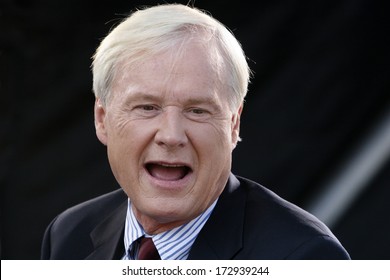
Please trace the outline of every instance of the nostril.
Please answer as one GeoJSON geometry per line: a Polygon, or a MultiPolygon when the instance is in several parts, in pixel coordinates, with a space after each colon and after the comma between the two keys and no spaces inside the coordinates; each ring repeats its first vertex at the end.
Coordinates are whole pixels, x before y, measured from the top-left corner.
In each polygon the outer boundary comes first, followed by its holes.
{"type": "Polygon", "coordinates": [[[163,129],[162,128],[156,133],[155,137],[155,141],[158,145],[162,146],[163,145],[170,147],[181,147],[185,145],[188,141],[187,135],[186,135],[185,131],[180,129],[181,128],[174,128],[169,130],[163,129]]]}

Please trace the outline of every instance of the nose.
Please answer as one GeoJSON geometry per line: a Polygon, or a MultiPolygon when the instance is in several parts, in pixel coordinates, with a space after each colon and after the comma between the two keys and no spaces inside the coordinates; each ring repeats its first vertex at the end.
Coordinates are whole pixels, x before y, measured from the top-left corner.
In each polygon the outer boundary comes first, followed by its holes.
{"type": "Polygon", "coordinates": [[[155,135],[155,142],[160,146],[164,146],[171,149],[179,147],[183,147],[187,144],[188,140],[185,127],[184,118],[181,112],[178,108],[165,108],[163,112],[160,117],[161,117],[158,129],[155,135]]]}

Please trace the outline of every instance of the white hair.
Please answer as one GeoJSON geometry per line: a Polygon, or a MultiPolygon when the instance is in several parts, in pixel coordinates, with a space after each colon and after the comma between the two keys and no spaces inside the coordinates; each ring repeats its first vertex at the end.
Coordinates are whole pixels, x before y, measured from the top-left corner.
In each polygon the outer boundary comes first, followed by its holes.
{"type": "MultiPolygon", "coordinates": [[[[164,4],[134,12],[110,32],[101,43],[93,57],[92,69],[93,73],[93,90],[95,95],[105,105],[110,95],[110,88],[120,63],[133,66],[137,63],[153,56],[181,45],[186,40],[195,38],[202,39],[207,38],[210,46],[210,58],[214,59],[212,46],[223,60],[223,67],[218,67],[217,71],[225,71],[224,75],[218,72],[218,76],[226,79],[220,83],[225,84],[230,88],[232,93],[227,97],[231,108],[237,108],[243,101],[246,94],[250,77],[250,71],[243,51],[240,44],[229,30],[221,23],[204,12],[197,9],[179,4],[164,4]]],[[[217,61],[209,61],[214,65],[222,65],[217,61]]]]}

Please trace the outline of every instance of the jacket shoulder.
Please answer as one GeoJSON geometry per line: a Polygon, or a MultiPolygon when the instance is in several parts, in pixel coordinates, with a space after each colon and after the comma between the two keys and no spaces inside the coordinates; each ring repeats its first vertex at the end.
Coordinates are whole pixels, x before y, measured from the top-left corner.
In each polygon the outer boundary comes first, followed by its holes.
{"type": "Polygon", "coordinates": [[[93,229],[114,211],[123,204],[127,202],[127,195],[120,189],[114,191],[89,200],[72,207],[59,214],[50,224],[46,230],[43,238],[41,259],[70,259],[74,258],[79,259],[89,254],[93,245],[91,242],[90,234],[93,229]]]}
{"type": "Polygon", "coordinates": [[[118,189],[109,193],[104,194],[81,203],[74,206],[66,210],[60,214],[57,218],[57,222],[67,222],[69,219],[74,221],[75,217],[81,219],[86,218],[90,219],[96,215],[99,217],[95,217],[100,220],[107,214],[113,211],[120,204],[127,200],[127,196],[122,189],[118,189]]]}
{"type": "Polygon", "coordinates": [[[294,204],[282,198],[270,190],[257,183],[242,177],[237,177],[240,183],[240,187],[246,194],[244,234],[244,253],[254,257],[259,252],[267,252],[265,258],[272,259],[348,259],[349,255],[328,227],[317,218],[308,212],[294,204]]]}

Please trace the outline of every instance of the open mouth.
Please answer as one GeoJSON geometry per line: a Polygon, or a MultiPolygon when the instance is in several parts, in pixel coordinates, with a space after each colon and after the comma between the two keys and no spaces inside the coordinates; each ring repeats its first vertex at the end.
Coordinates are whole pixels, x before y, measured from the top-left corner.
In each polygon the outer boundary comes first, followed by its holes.
{"type": "Polygon", "coordinates": [[[147,163],[146,165],[145,163],[145,168],[151,176],[159,180],[166,181],[176,181],[180,180],[184,178],[190,173],[192,172],[192,169],[188,166],[184,164],[180,164],[160,163],[147,163]]]}

